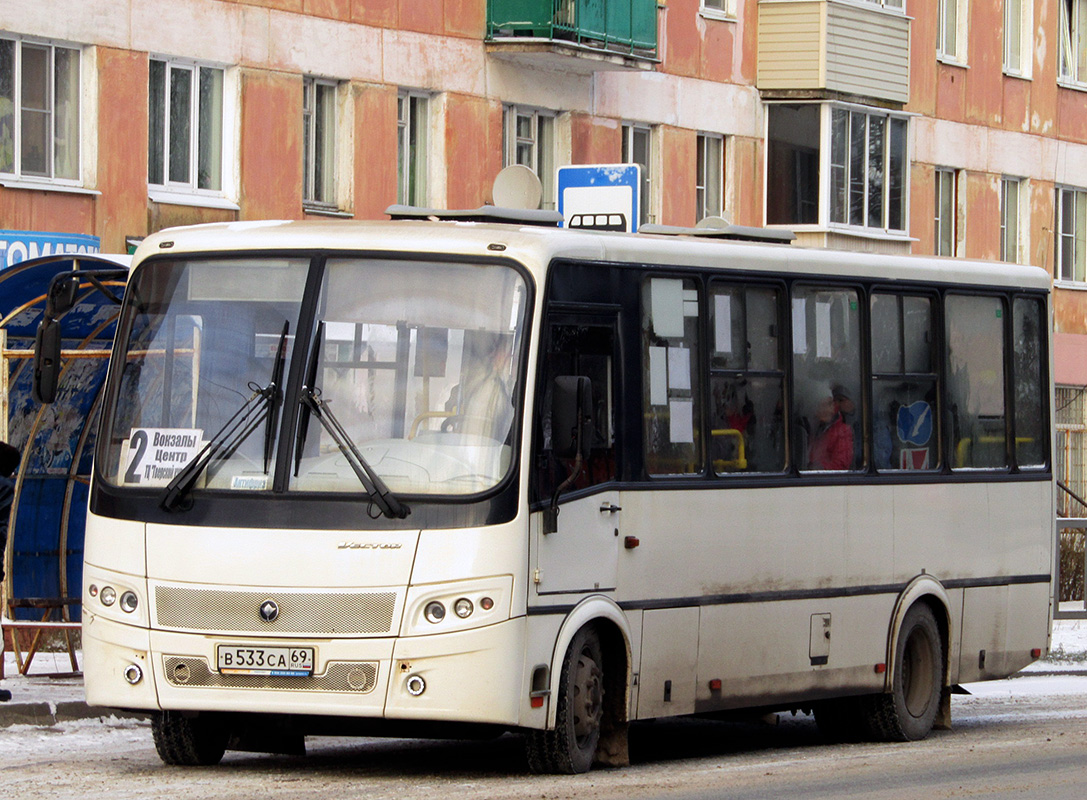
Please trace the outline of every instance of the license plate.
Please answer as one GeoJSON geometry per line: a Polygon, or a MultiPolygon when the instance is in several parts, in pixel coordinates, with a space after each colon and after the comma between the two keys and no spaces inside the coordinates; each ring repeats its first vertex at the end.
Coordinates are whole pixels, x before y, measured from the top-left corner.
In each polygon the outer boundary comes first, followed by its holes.
{"type": "Polygon", "coordinates": [[[256,647],[240,645],[220,645],[217,649],[218,672],[226,674],[262,675],[285,676],[309,676],[313,674],[314,648],[300,647],[256,647]]]}

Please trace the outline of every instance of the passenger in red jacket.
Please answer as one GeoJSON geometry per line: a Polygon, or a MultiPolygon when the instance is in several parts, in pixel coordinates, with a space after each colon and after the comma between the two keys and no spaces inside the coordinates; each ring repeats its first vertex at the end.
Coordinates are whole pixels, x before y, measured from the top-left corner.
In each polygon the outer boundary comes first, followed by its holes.
{"type": "Polygon", "coordinates": [[[839,390],[822,400],[817,408],[816,414],[819,424],[813,436],[809,450],[809,468],[815,470],[847,470],[852,468],[854,456],[853,429],[843,418],[843,410],[847,403],[851,409],[853,404],[844,393],[839,390]]]}

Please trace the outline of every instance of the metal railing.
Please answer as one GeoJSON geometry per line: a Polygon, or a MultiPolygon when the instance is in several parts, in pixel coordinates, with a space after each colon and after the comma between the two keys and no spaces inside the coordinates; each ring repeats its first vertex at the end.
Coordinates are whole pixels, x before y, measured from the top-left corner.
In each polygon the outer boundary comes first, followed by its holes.
{"type": "MultiPolygon", "coordinates": [[[[1087,619],[1087,549],[1084,545],[1087,534],[1087,517],[1072,517],[1060,516],[1062,503],[1058,502],[1058,512],[1055,518],[1055,531],[1057,539],[1057,561],[1054,588],[1054,619],[1087,619]]],[[[1058,479],[1057,484],[1063,495],[1069,497],[1080,507],[1087,507],[1087,503],[1063,482],[1058,479]]]]}
{"type": "Polygon", "coordinates": [[[656,57],[658,43],[657,22],[657,0],[488,0],[488,38],[494,42],[506,37],[522,37],[571,42],[575,44],[650,58],[656,57]]]}

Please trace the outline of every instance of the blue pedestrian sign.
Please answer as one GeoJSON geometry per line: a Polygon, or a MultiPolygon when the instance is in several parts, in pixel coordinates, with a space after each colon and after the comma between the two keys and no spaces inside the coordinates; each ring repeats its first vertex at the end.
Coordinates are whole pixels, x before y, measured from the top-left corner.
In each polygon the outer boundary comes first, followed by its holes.
{"type": "Polygon", "coordinates": [[[616,164],[612,165],[580,165],[559,167],[557,181],[558,209],[564,218],[563,226],[570,228],[587,228],[601,230],[637,231],[641,205],[641,166],[636,164],[616,164]]]}

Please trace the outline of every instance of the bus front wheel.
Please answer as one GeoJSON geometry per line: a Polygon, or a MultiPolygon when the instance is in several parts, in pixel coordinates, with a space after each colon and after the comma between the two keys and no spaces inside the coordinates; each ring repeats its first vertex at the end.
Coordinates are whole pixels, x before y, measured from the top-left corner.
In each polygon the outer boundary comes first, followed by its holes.
{"type": "Polygon", "coordinates": [[[533,772],[573,774],[586,772],[592,767],[600,738],[604,707],[604,681],[602,647],[599,636],[593,628],[587,627],[578,631],[571,643],[564,659],[558,690],[556,727],[552,730],[533,731],[528,734],[526,749],[529,767],[533,772]]]}
{"type": "Polygon", "coordinates": [[[898,637],[892,687],[889,693],[869,697],[868,723],[874,738],[885,741],[911,741],[925,738],[933,727],[942,699],[944,669],[943,640],[938,623],[930,607],[923,603],[917,603],[909,609],[903,620],[898,637]]]}
{"type": "Polygon", "coordinates": [[[229,732],[214,716],[200,715],[187,715],[178,711],[163,711],[152,715],[152,734],[157,753],[165,764],[177,766],[211,766],[219,763],[225,753],[229,732]]]}

